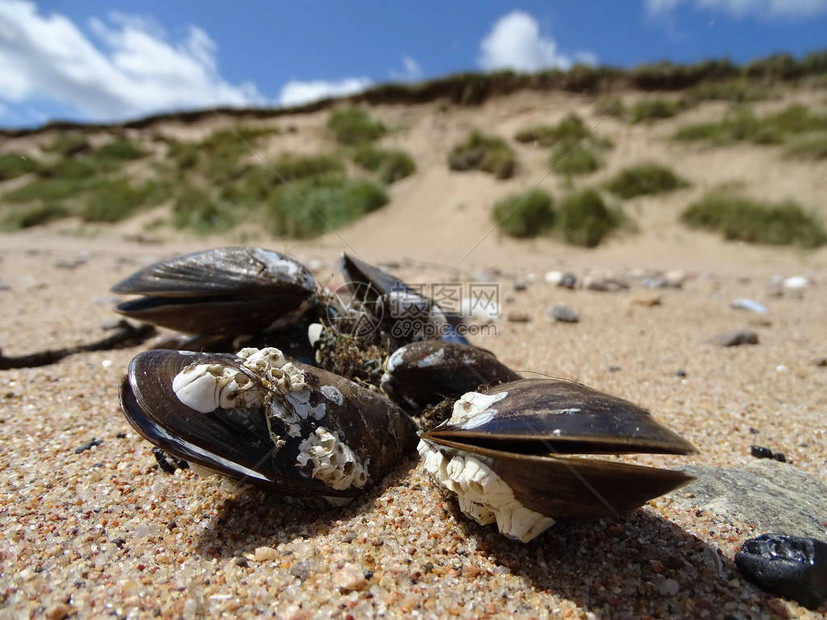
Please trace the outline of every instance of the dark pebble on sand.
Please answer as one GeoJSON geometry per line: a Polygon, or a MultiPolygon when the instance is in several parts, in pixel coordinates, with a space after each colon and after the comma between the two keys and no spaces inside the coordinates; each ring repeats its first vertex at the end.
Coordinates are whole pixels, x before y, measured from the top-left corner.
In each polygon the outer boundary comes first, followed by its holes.
{"type": "Polygon", "coordinates": [[[94,438],[93,439],[85,443],[78,447],[74,450],[75,454],[80,454],[86,451],[91,449],[93,447],[101,445],[104,441],[94,438]]]}
{"type": "Polygon", "coordinates": [[[754,332],[750,330],[737,330],[720,334],[709,339],[707,342],[725,347],[745,345],[755,345],[759,343],[758,335],[754,332]]]}
{"type": "Polygon", "coordinates": [[[676,372],[676,376],[681,378],[685,378],[687,375],[686,371],[685,371],[681,369],[676,372]]]}
{"type": "Polygon", "coordinates": [[[573,311],[563,304],[557,304],[550,309],[549,314],[552,319],[556,321],[562,322],[575,323],[579,322],[579,316],[573,311]]]}
{"type": "Polygon", "coordinates": [[[514,291],[520,292],[528,290],[527,289],[527,283],[521,280],[518,280],[514,282],[513,287],[514,291]]]}
{"type": "Polygon", "coordinates": [[[735,563],[747,579],[765,591],[792,599],[810,609],[815,609],[827,599],[827,544],[815,538],[806,538],[777,534],[766,534],[745,541],[741,550],[735,556],[735,563]]]}
{"type": "Polygon", "coordinates": [[[814,360],[813,364],[817,367],[827,367],[827,357],[819,357],[814,360]]]}
{"type": "Polygon", "coordinates": [[[763,459],[772,459],[777,461],[786,463],[787,461],[786,456],[781,452],[773,452],[770,448],[762,446],[752,445],[750,450],[753,457],[763,459]]]}

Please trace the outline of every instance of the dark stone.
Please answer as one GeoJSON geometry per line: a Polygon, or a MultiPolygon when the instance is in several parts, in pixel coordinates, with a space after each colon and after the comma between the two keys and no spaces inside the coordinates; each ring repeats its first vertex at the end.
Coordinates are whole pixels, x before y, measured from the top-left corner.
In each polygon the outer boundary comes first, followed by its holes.
{"type": "Polygon", "coordinates": [[[814,538],[805,538],[780,534],[766,534],[747,540],[735,557],[735,563],[747,579],[762,589],[794,600],[807,608],[816,609],[827,599],[827,544],[814,538]]]}
{"type": "Polygon", "coordinates": [[[819,357],[814,360],[814,366],[819,367],[827,367],[827,357],[819,357]]]}
{"type": "Polygon", "coordinates": [[[676,376],[679,377],[684,378],[688,375],[687,374],[684,370],[681,369],[676,372],[676,376]]]}
{"type": "Polygon", "coordinates": [[[518,280],[514,282],[513,287],[514,291],[521,292],[526,291],[527,289],[527,283],[521,280],[518,280]]]}
{"type": "Polygon", "coordinates": [[[85,443],[78,447],[74,450],[75,454],[80,454],[86,451],[91,449],[93,447],[101,445],[104,441],[94,438],[93,439],[85,443]]]}
{"type": "Polygon", "coordinates": [[[752,445],[750,450],[753,457],[761,459],[772,459],[784,463],[788,462],[787,461],[785,454],[781,452],[773,452],[770,448],[762,446],[752,445]]]}
{"type": "Polygon", "coordinates": [[[748,330],[736,330],[729,332],[719,334],[709,339],[708,342],[725,347],[738,346],[747,344],[751,345],[755,345],[759,343],[758,335],[754,331],[748,330]]]}
{"type": "Polygon", "coordinates": [[[563,304],[557,304],[550,309],[549,313],[551,318],[557,321],[562,322],[575,323],[579,322],[579,318],[576,313],[563,304]]]}

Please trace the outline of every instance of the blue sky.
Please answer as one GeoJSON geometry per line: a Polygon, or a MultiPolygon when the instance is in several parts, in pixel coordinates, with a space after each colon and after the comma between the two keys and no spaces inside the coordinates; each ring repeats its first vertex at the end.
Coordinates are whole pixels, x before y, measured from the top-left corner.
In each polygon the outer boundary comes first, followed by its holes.
{"type": "Polygon", "coordinates": [[[490,2],[421,0],[404,4],[387,2],[296,0],[289,2],[122,0],[116,3],[97,0],[50,1],[0,0],[0,126],[34,126],[55,118],[88,121],[121,120],[173,109],[191,109],[214,105],[289,105],[332,94],[347,94],[374,84],[394,80],[413,81],[460,71],[483,71],[504,68],[531,71],[583,62],[627,66],[664,59],[685,63],[725,55],[739,63],[780,50],[798,55],[827,47],[827,0],[625,0],[490,2]]]}

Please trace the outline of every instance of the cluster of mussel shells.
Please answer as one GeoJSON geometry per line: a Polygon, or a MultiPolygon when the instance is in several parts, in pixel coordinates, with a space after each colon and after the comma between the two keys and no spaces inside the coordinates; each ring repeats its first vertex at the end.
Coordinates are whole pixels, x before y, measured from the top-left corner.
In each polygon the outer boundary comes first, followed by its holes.
{"type": "Polygon", "coordinates": [[[417,448],[434,480],[456,493],[462,512],[482,524],[495,523],[505,535],[527,542],[559,518],[595,518],[633,509],[692,480],[683,472],[598,459],[591,456],[638,453],[687,454],[695,451],[692,445],[654,420],[646,409],[566,379],[522,378],[489,352],[470,344],[459,332],[460,321],[392,275],[352,256],[342,255],[341,268],[347,287],[346,296],[323,289],[306,267],[284,253],[242,246],[209,250],[162,261],[141,270],[114,286],[113,292],[136,296],[117,307],[120,314],[184,333],[177,350],[158,349],[142,352],[132,360],[121,387],[122,408],[129,422],[145,439],[172,455],[234,479],[293,496],[326,498],[333,503],[347,501],[384,477],[417,448]]]}

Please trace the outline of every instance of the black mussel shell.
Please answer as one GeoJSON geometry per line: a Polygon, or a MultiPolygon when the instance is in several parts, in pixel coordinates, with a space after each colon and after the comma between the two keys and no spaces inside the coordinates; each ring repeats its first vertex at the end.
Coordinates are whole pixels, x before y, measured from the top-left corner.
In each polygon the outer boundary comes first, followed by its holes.
{"type": "Polygon", "coordinates": [[[382,307],[377,318],[383,332],[390,335],[397,345],[427,338],[438,338],[450,342],[469,344],[468,340],[459,331],[461,320],[459,316],[444,312],[432,299],[422,296],[407,284],[394,276],[354,256],[343,253],[340,260],[340,267],[349,290],[358,300],[369,305],[382,307]]]}
{"type": "Polygon", "coordinates": [[[161,261],[135,273],[111,288],[114,293],[143,295],[143,297],[120,304],[116,310],[126,316],[186,333],[218,335],[251,334],[284,324],[289,325],[316,301],[316,283],[309,271],[294,259],[274,251],[248,247],[232,247],[208,250],[161,261]]]}
{"type": "Polygon", "coordinates": [[[554,518],[601,518],[632,510],[655,498],[679,488],[692,481],[694,477],[679,471],[563,455],[557,456],[528,455],[489,449],[466,444],[433,440],[425,434],[425,439],[437,447],[446,456],[472,456],[490,467],[511,489],[515,497],[522,505],[543,515],[554,518]]]}
{"type": "Polygon", "coordinates": [[[616,454],[631,453],[676,454],[682,455],[696,453],[694,446],[652,418],[649,411],[621,398],[615,397],[572,381],[540,378],[536,379],[524,379],[500,385],[481,391],[489,396],[508,394],[490,407],[497,412],[482,424],[477,421],[459,425],[443,424],[428,434],[432,438],[523,454],[616,454]]]}
{"type": "Polygon", "coordinates": [[[382,378],[381,387],[394,401],[411,413],[417,413],[427,406],[436,404],[446,398],[459,398],[463,393],[475,391],[482,386],[487,387],[520,379],[519,375],[497,360],[493,354],[475,346],[437,340],[425,340],[406,345],[396,350],[385,363],[386,371],[382,378]]]}
{"type": "Polygon", "coordinates": [[[587,458],[575,455],[642,453],[685,454],[697,452],[692,445],[654,420],[648,411],[629,402],[570,381],[555,379],[523,379],[480,391],[491,399],[485,409],[461,423],[445,423],[421,437],[444,455],[472,456],[488,466],[510,486],[515,496],[524,506],[551,518],[593,518],[612,515],[638,507],[647,501],[678,488],[694,479],[682,472],[587,458]]]}
{"type": "Polygon", "coordinates": [[[254,381],[260,382],[259,378],[243,367],[239,359],[229,354],[156,350],[141,353],[132,360],[121,388],[121,404],[128,421],[147,440],[176,457],[207,467],[232,478],[267,487],[291,495],[354,496],[360,489],[335,490],[319,480],[307,477],[296,466],[299,444],[320,426],[341,437],[368,468],[370,483],[380,479],[396,467],[404,456],[412,451],[416,443],[416,429],[410,418],[383,396],[326,371],[296,363],[303,372],[310,391],[310,406],[315,407],[324,402],[326,413],[321,420],[309,418],[301,423],[300,436],[290,436],[280,419],[267,415],[266,407],[218,409],[203,414],[181,403],[172,388],[173,377],[192,364],[217,363],[242,371],[254,381]],[[279,436],[285,443],[275,450],[272,434],[279,436]],[[335,388],[336,402],[330,400],[331,388],[335,388]]]}

